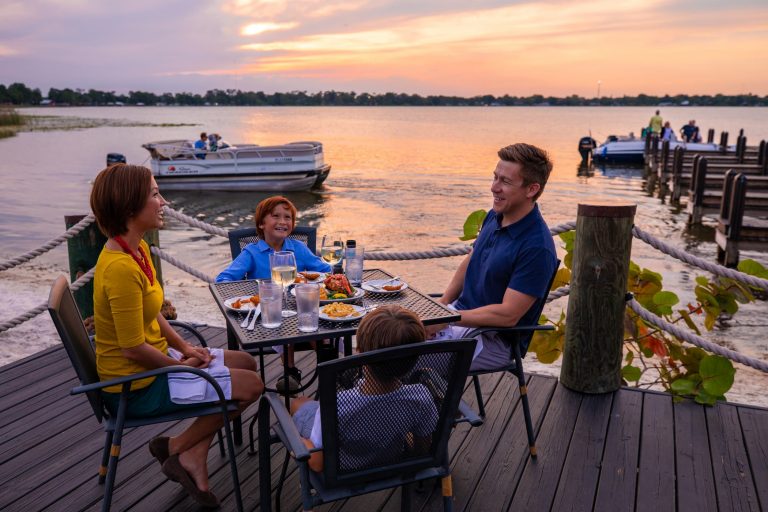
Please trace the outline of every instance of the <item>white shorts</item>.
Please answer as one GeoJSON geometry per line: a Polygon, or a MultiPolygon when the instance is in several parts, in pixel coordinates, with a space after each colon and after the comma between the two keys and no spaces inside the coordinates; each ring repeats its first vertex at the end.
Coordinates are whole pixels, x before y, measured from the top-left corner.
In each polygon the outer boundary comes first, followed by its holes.
{"type": "MultiPolygon", "coordinates": [[[[211,402],[217,401],[219,397],[212,385],[206,379],[190,373],[181,372],[168,374],[168,384],[171,401],[177,404],[189,404],[211,402]]],[[[232,392],[230,370],[224,363],[224,350],[219,348],[207,348],[213,358],[208,368],[201,369],[214,377],[221,388],[226,399],[230,401],[232,392]]],[[[181,361],[182,354],[173,348],[168,348],[168,356],[181,361]]]]}

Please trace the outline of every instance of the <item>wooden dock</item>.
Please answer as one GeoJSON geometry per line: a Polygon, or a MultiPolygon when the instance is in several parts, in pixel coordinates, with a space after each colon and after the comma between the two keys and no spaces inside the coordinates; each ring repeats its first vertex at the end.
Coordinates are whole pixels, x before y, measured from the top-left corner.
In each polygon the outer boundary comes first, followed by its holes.
{"type": "MultiPolygon", "coordinates": [[[[613,394],[587,396],[569,391],[551,377],[531,376],[528,383],[539,457],[529,458],[516,381],[508,376],[490,375],[484,381],[488,419],[482,427],[473,430],[463,424],[453,433],[450,444],[456,510],[586,511],[768,511],[768,409],[731,404],[706,408],[688,401],[675,404],[669,395],[624,388],[613,394]]],[[[104,438],[84,396],[69,396],[69,390],[78,383],[63,348],[55,347],[0,369],[0,510],[28,512],[42,510],[99,510],[103,489],[95,478],[104,438]]],[[[146,448],[147,441],[157,434],[177,432],[183,425],[163,424],[125,432],[112,510],[163,511],[197,510],[178,484],[167,481],[146,448]]],[[[248,455],[246,442],[236,454],[246,510],[259,510],[258,457],[248,455]]],[[[228,463],[212,448],[209,458],[212,489],[223,502],[222,511],[235,509],[228,463]]],[[[398,510],[400,494],[386,491],[327,506],[323,510],[398,510]]],[[[440,491],[428,486],[414,494],[414,510],[440,510],[440,491]]],[[[282,496],[282,510],[300,510],[296,474],[291,470],[282,496]]],[[[226,346],[225,332],[221,328],[207,327],[202,330],[214,346],[226,346]]],[[[285,451],[273,448],[273,489],[285,451]]],[[[315,356],[297,352],[298,365],[309,371],[315,356]]],[[[274,359],[267,367],[268,381],[274,381],[281,370],[274,359]]],[[[248,420],[256,410],[254,405],[244,415],[248,420]]],[[[471,388],[464,399],[474,402],[471,388]]]]}

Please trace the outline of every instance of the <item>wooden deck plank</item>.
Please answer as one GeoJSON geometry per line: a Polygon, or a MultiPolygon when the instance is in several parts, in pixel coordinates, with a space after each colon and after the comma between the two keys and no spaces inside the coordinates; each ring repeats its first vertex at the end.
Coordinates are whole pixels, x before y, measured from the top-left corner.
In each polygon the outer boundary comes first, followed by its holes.
{"type": "Polygon", "coordinates": [[[672,398],[668,395],[644,393],[643,400],[636,499],[636,511],[652,510],[656,512],[670,512],[676,510],[675,459],[675,434],[672,398]]]}
{"type": "Polygon", "coordinates": [[[571,391],[559,384],[555,391],[537,439],[538,458],[528,460],[510,506],[510,510],[549,510],[551,506],[560,478],[582,401],[582,395],[571,391]]]}
{"type": "Polygon", "coordinates": [[[635,494],[640,441],[641,421],[638,411],[642,411],[643,393],[622,388],[614,395],[604,452],[602,456],[602,464],[594,507],[595,511],[630,512],[635,509],[635,494]]]}
{"type": "Polygon", "coordinates": [[[694,403],[688,401],[674,404],[676,466],[677,482],[677,510],[695,512],[717,511],[717,498],[714,485],[714,481],[705,414],[703,408],[694,403]]]}
{"type": "Polygon", "coordinates": [[[573,440],[569,447],[552,507],[555,510],[578,512],[591,509],[593,506],[600,475],[600,469],[612,403],[613,394],[587,395],[582,400],[573,435],[573,440]]]}
{"type": "MultiPolygon", "coordinates": [[[[721,512],[740,511],[759,511],[759,505],[748,459],[744,444],[737,407],[724,404],[718,404],[705,410],[706,414],[715,482],[718,502],[718,508],[721,512]]],[[[768,480],[763,484],[768,485],[768,480]]]]}
{"type": "Polygon", "coordinates": [[[765,411],[739,406],[738,411],[745,445],[761,510],[768,510],[768,418],[765,411]]]}

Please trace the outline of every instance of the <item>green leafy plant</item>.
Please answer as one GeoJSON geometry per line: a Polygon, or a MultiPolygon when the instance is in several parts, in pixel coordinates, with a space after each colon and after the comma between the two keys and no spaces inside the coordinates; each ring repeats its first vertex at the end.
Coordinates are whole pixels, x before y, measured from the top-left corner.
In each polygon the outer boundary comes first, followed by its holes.
{"type": "MultiPolygon", "coordinates": [[[[659,385],[679,399],[689,397],[702,404],[712,405],[718,400],[723,400],[733,384],[736,370],[730,360],[686,343],[679,338],[645,321],[627,306],[624,315],[624,365],[621,370],[624,384],[647,388],[659,385]]],[[[723,317],[735,314],[741,304],[756,300],[751,288],[731,278],[697,276],[694,292],[697,301],[679,308],[680,299],[674,292],[663,289],[663,275],[630,262],[627,289],[644,308],[674,324],[684,323],[693,333],[702,334],[696,318],[702,323],[705,330],[710,331],[723,317]]],[[[529,347],[542,363],[549,364],[558,360],[562,354],[567,326],[565,314],[562,310],[556,320],[542,315],[539,323],[554,325],[554,331],[539,331],[534,334],[529,347]]],[[[556,289],[570,283],[575,232],[569,231],[559,235],[566,253],[551,289],[556,289]]],[[[755,260],[744,260],[739,265],[739,271],[762,278],[768,278],[768,270],[755,260]]]]}

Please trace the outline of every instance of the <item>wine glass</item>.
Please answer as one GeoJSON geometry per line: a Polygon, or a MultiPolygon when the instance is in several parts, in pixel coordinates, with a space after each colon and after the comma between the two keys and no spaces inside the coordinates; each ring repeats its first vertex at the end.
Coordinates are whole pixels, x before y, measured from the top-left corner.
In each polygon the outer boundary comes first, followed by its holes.
{"type": "Polygon", "coordinates": [[[284,318],[296,315],[296,312],[287,309],[287,290],[290,285],[294,283],[297,275],[297,269],[295,257],[293,252],[285,251],[270,253],[270,263],[272,282],[282,285],[284,301],[286,308],[281,312],[284,318]]]}
{"type": "Polygon", "coordinates": [[[343,243],[340,237],[336,235],[327,235],[323,237],[321,248],[321,257],[325,262],[329,263],[332,267],[341,261],[343,254],[343,243]]]}

